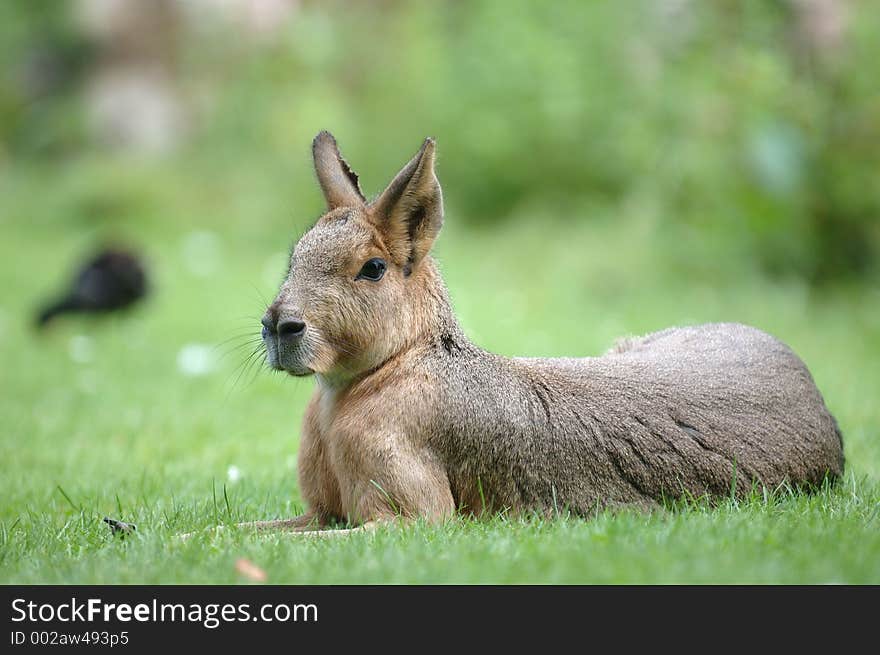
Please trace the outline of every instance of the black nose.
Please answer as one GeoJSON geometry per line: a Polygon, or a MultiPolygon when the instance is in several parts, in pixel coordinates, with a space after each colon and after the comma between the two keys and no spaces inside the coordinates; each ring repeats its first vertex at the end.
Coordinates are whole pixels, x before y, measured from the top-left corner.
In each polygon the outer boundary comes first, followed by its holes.
{"type": "Polygon", "coordinates": [[[298,338],[302,336],[305,330],[306,324],[302,321],[289,318],[283,318],[278,323],[276,329],[280,338],[298,338]]]}

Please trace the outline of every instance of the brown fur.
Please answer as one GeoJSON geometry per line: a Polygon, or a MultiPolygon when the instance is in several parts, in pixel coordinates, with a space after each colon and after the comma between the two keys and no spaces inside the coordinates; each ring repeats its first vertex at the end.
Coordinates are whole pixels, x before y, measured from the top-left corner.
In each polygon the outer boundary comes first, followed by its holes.
{"type": "Polygon", "coordinates": [[[429,252],[443,222],[442,194],[434,170],[434,142],[429,139],[375,202],[367,203],[329,133],[320,133],[314,142],[315,166],[329,209],[295,247],[288,276],[263,321],[271,328],[265,339],[270,364],[294,375],[316,375],[317,387],[305,414],[299,457],[299,482],[309,512],[289,521],[251,524],[259,528],[308,529],[339,522],[369,524],[399,516],[437,520],[461,512],[533,511],[549,514],[566,509],[585,516],[599,508],[626,505],[652,507],[664,498],[740,495],[756,484],[772,488],[783,483],[813,486],[842,475],[844,463],[840,433],[805,365],[785,344],[754,328],[730,323],[676,328],[621,342],[603,357],[575,359],[505,358],[485,351],[470,342],[455,319],[442,279],[429,252]],[[358,277],[363,264],[375,256],[386,260],[387,270],[379,282],[358,277]],[[278,336],[285,319],[305,322],[305,332],[295,339],[278,336]]]}

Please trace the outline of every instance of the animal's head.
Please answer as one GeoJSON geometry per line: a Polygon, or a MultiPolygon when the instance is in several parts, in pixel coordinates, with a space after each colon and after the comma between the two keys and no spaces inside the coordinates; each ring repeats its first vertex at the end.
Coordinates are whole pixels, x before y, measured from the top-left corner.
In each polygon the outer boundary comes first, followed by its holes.
{"type": "Polygon", "coordinates": [[[312,142],[315,170],[329,209],[297,243],[292,254],[287,277],[263,318],[263,338],[271,367],[299,376],[316,373],[327,379],[350,377],[379,365],[416,338],[425,318],[423,309],[434,278],[429,252],[443,222],[442,193],[434,171],[434,140],[426,139],[417,153],[374,201],[368,202],[359,188],[358,178],[339,153],[334,137],[323,131],[312,142]]]}

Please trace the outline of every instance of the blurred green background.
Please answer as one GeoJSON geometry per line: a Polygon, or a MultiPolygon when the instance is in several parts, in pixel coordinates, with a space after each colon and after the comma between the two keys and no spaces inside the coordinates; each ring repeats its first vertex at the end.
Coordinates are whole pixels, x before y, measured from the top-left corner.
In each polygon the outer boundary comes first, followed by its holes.
{"type": "MultiPolygon", "coordinates": [[[[88,0],[59,6],[52,2],[5,3],[0,15],[5,73],[0,90],[0,139],[5,177],[41,175],[47,183],[76,185],[80,204],[52,217],[58,223],[78,219],[89,229],[125,228],[171,195],[210,190],[215,203],[249,203],[254,227],[290,226],[289,206],[303,224],[318,211],[307,155],[310,138],[322,127],[333,131],[375,192],[427,133],[438,138],[451,216],[461,224],[499,227],[530,214],[562,216],[573,224],[606,214],[625,224],[634,222],[682,247],[670,254],[679,267],[703,274],[734,275],[744,267],[817,282],[875,272],[880,202],[880,98],[874,64],[880,55],[876,31],[880,13],[873,3],[838,0],[557,2],[550,6],[527,2],[286,2],[282,0],[135,3],[121,0],[88,0]],[[163,163],[132,161],[135,155],[164,153],[163,163]],[[165,170],[177,183],[154,178],[165,170]]],[[[186,204],[164,219],[180,227],[204,224],[210,206],[186,204]]],[[[212,225],[221,231],[228,221],[221,215],[212,225]]]]}
{"type": "MultiPolygon", "coordinates": [[[[361,2],[80,0],[64,4],[44,1],[0,3],[0,390],[1,551],[6,580],[104,581],[99,564],[105,535],[94,519],[107,513],[173,532],[216,523],[222,486],[221,514],[250,519],[290,514],[299,504],[294,467],[299,420],[312,383],[273,376],[249,364],[247,340],[258,333],[260,315],[282,279],[290,246],[324,209],[309,160],[311,139],[321,128],[333,131],[368,195],[377,194],[428,135],[435,137],[448,218],[436,252],[463,325],[478,344],[509,355],[591,355],[603,352],[616,337],[687,323],[730,320],[755,324],[787,341],[807,362],[844,430],[849,475],[870,481],[853,498],[877,502],[880,332],[880,221],[880,86],[878,80],[880,4],[852,0],[553,2],[361,2]],[[119,316],[63,320],[37,335],[30,322],[39,303],[56,292],[79,260],[107,242],[125,244],[145,254],[154,290],[146,304],[119,316]]],[[[721,568],[702,561],[691,578],[684,560],[678,580],[730,580],[754,556],[748,548],[721,568]]],[[[146,556],[125,580],[215,580],[210,572],[169,573],[146,556]]],[[[843,572],[826,561],[816,577],[880,580],[878,566],[864,561],[843,572]]],[[[582,573],[525,569],[485,580],[591,580],[582,573]]],[[[752,580],[814,580],[782,565],[753,571],[752,580]]]]}

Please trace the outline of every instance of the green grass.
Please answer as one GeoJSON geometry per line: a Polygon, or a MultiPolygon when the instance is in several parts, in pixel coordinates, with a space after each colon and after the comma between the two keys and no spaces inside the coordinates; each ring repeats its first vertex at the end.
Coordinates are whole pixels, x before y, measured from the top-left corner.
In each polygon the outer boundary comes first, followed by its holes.
{"type": "MultiPolygon", "coordinates": [[[[155,499],[147,497],[134,509],[146,533],[125,541],[113,541],[93,519],[94,511],[76,512],[63,524],[32,518],[28,520],[29,540],[19,538],[9,554],[19,560],[16,582],[163,583],[236,583],[234,560],[245,556],[267,570],[271,582],[299,584],[469,583],[857,583],[878,581],[876,557],[880,544],[877,510],[878,492],[850,480],[838,490],[816,496],[751,502],[644,515],[629,513],[600,516],[590,521],[568,519],[537,521],[495,519],[481,523],[455,520],[438,527],[418,524],[401,528],[384,528],[375,533],[318,541],[278,535],[257,538],[245,533],[200,536],[177,544],[155,499]]],[[[176,514],[182,524],[201,524],[214,513],[209,504],[194,502],[176,514]]],[[[245,507],[261,507],[260,490],[248,488],[235,495],[247,499],[233,503],[233,518],[245,507]]],[[[223,521],[225,507],[217,511],[223,521]]]]}
{"type": "Polygon", "coordinates": [[[222,166],[95,161],[85,158],[72,167],[13,169],[0,183],[0,419],[0,583],[233,583],[235,559],[246,556],[266,570],[272,583],[880,583],[880,407],[880,289],[875,282],[814,292],[797,282],[767,281],[740,259],[725,261],[701,254],[700,241],[637,204],[600,212],[574,207],[568,216],[526,211],[499,227],[476,229],[457,221],[455,188],[447,188],[448,217],[437,253],[461,321],[475,342],[508,355],[588,355],[600,353],[618,336],[642,333],[676,324],[729,320],[752,323],[784,339],[806,360],[844,432],[848,473],[838,486],[811,496],[781,494],[711,507],[698,504],[646,515],[627,512],[584,520],[454,520],[442,526],[415,525],[320,542],[231,532],[179,542],[172,535],[230,522],[289,516],[301,510],[295,467],[299,422],[313,382],[238,368],[249,351],[237,347],[258,329],[258,318],[280,279],[288,246],[318,212],[319,196],[307,179],[291,188],[253,168],[234,175],[222,166]],[[156,290],[149,302],[123,317],[67,320],[41,336],[28,323],[36,301],[55,287],[76,258],[95,238],[109,233],[141,245],[150,259],[156,290]],[[202,376],[186,377],[177,366],[178,353],[187,344],[218,344],[233,341],[217,348],[216,369],[202,376]],[[136,537],[116,541],[100,520],[105,514],[138,524],[136,537]],[[184,253],[195,248],[210,251],[204,272],[190,270],[184,253]],[[192,237],[193,230],[210,231],[213,237],[192,237]]]}

